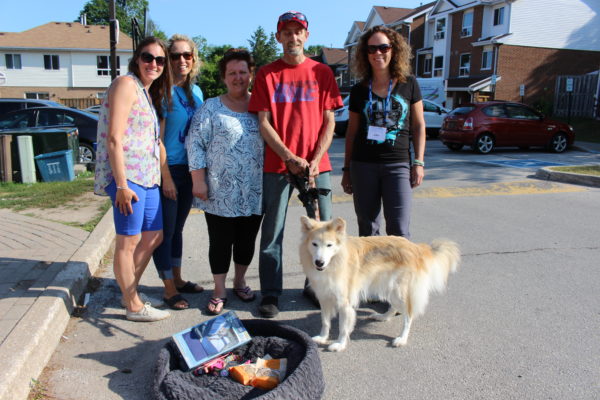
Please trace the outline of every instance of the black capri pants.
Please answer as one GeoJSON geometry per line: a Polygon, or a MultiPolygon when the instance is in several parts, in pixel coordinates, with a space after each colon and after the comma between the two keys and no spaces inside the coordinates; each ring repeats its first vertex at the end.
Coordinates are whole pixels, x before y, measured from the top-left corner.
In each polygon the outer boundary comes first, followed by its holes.
{"type": "Polygon", "coordinates": [[[209,239],[209,261],[212,274],[223,274],[228,272],[233,253],[234,264],[247,265],[251,264],[255,249],[255,243],[262,219],[262,215],[256,215],[236,217],[224,217],[204,212],[208,229],[209,239]]]}

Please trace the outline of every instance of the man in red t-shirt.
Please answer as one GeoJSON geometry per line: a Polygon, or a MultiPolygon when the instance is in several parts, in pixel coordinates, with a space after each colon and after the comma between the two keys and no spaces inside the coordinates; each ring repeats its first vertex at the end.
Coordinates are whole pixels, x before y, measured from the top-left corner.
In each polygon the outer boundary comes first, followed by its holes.
{"type": "MultiPolygon", "coordinates": [[[[304,56],[304,44],[309,36],[307,19],[301,12],[289,11],[279,16],[276,38],[283,48],[283,58],[260,68],[255,81],[248,111],[258,114],[260,132],[266,142],[263,181],[263,210],[264,216],[261,232],[259,270],[262,298],[259,308],[260,315],[270,319],[279,313],[278,297],[282,294],[282,242],[288,203],[293,188],[284,174],[304,175],[307,167],[318,188],[331,189],[330,176],[331,166],[327,153],[332,140],[335,121],[333,110],[343,106],[336,82],[329,67],[304,56]]],[[[319,196],[318,204],[322,221],[331,219],[331,192],[326,196],[319,196]]]]}

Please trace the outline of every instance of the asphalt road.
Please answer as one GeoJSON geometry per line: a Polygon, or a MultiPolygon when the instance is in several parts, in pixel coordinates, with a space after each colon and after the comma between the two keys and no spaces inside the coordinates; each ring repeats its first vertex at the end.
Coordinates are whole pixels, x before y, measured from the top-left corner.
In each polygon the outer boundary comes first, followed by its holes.
{"type": "MultiPolygon", "coordinates": [[[[536,167],[518,168],[487,163],[494,160],[507,161],[538,160],[580,164],[585,158],[598,162],[598,155],[573,151],[557,156],[542,151],[522,152],[507,150],[483,157],[469,152],[451,153],[437,142],[428,143],[426,184],[416,192],[411,226],[414,241],[429,241],[437,237],[447,237],[461,244],[463,260],[459,271],[450,278],[446,294],[433,296],[425,316],[415,320],[406,348],[393,348],[388,344],[401,330],[401,316],[383,324],[365,319],[372,309],[383,311],[383,304],[363,304],[358,313],[358,322],[347,350],[341,353],[320,352],[326,383],[326,399],[600,399],[600,310],[598,257],[600,253],[600,189],[532,180],[536,167]]],[[[73,318],[41,381],[57,399],[150,399],[151,373],[157,351],[170,335],[207,318],[203,311],[211,291],[187,296],[193,306],[187,311],[173,312],[170,319],[149,325],[124,321],[117,288],[109,265],[98,278],[99,288],[92,294],[88,311],[80,318],[73,318]]],[[[290,207],[284,245],[284,293],[278,320],[316,335],[320,325],[319,313],[300,295],[303,281],[298,255],[299,217],[304,211],[295,204],[290,207]]],[[[193,213],[185,229],[184,275],[211,288],[207,254],[207,239],[203,214],[193,213]]],[[[357,233],[352,205],[337,187],[334,213],[348,220],[350,234],[357,233]]],[[[256,303],[241,303],[230,292],[228,308],[236,310],[241,318],[256,318],[256,303]]],[[[162,289],[152,264],[142,280],[142,291],[159,295],[162,289]]],[[[336,138],[331,153],[337,172],[341,166],[342,141],[336,138]]],[[[249,285],[258,289],[256,258],[249,269],[249,285]]],[[[334,321],[333,336],[338,332],[334,321]]]]}

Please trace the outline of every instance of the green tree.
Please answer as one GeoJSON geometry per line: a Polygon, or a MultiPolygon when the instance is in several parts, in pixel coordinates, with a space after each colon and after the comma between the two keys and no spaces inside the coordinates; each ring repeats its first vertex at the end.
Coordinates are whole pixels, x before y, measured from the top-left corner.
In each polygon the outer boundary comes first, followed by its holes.
{"type": "Polygon", "coordinates": [[[263,28],[259,26],[248,41],[250,46],[250,50],[255,60],[257,68],[261,66],[269,63],[275,60],[279,57],[279,47],[274,34],[272,32],[268,38],[263,28]]]}
{"type": "MultiPolygon", "coordinates": [[[[215,97],[226,92],[226,88],[221,79],[218,67],[218,63],[228,49],[232,47],[231,45],[223,45],[221,46],[204,46],[202,51],[204,54],[203,58],[204,58],[199,77],[197,79],[198,84],[202,90],[205,98],[215,97]]],[[[198,46],[198,41],[195,40],[200,37],[195,37],[194,39],[198,46]]]]}
{"type": "MultiPolygon", "coordinates": [[[[149,8],[148,0],[115,0],[115,10],[116,18],[119,20],[120,30],[132,36],[132,27],[131,20],[135,17],[140,25],[144,23],[144,10],[149,8]]],[[[109,0],[88,0],[78,15],[85,14],[88,24],[103,25],[109,25],[109,0]]],[[[150,19],[148,22],[150,34],[166,39],[165,33],[159,29],[157,24],[150,19]]],[[[79,21],[78,17],[75,21],[79,21]]]]}
{"type": "Polygon", "coordinates": [[[307,47],[306,51],[307,55],[313,56],[320,55],[322,50],[325,46],[321,45],[311,45],[307,47]]]}

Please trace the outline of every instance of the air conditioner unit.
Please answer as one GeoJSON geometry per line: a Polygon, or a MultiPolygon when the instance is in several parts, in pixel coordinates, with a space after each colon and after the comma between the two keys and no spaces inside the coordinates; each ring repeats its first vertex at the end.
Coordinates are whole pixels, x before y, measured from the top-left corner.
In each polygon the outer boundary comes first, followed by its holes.
{"type": "Polygon", "coordinates": [[[444,39],[445,35],[445,32],[441,31],[443,32],[439,32],[435,33],[434,38],[434,40],[439,40],[444,39]]]}
{"type": "Polygon", "coordinates": [[[467,36],[471,36],[471,29],[469,28],[463,28],[461,31],[461,36],[463,37],[467,36]]]}

